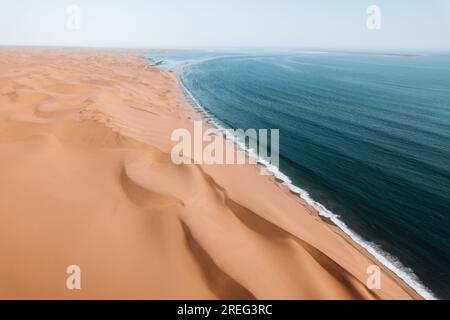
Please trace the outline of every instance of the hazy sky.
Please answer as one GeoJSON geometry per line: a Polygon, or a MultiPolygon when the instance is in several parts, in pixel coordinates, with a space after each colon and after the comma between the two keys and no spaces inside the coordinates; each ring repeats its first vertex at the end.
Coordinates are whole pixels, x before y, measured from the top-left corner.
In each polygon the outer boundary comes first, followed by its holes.
{"type": "Polygon", "coordinates": [[[70,0],[0,0],[0,45],[47,45],[72,46],[152,47],[245,46],[351,48],[398,48],[407,49],[441,48],[450,49],[450,0],[311,0],[307,1],[299,0],[70,0]],[[366,11],[369,5],[378,5],[381,9],[381,30],[369,30],[366,25],[368,15],[366,11]],[[67,29],[67,8],[71,5],[77,5],[81,10],[80,30],[67,29]]]}

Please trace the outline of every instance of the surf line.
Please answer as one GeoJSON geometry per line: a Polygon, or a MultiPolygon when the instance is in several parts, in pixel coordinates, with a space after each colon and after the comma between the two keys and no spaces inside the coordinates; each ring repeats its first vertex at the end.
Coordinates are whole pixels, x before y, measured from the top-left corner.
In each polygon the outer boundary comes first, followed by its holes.
{"type": "MultiPolygon", "coordinates": [[[[193,138],[191,133],[188,129],[182,128],[175,129],[171,135],[171,142],[179,142],[172,147],[171,155],[171,159],[174,164],[179,165],[201,164],[212,165],[212,164],[243,165],[247,163],[256,165],[259,162],[270,164],[274,168],[279,168],[279,129],[247,129],[245,132],[244,129],[229,129],[222,131],[214,127],[203,130],[203,121],[194,121],[193,138]],[[249,141],[249,147],[246,146],[245,141],[249,141]],[[270,144],[267,143],[270,136],[270,144]],[[249,157],[246,157],[248,149],[249,157]],[[206,147],[203,143],[207,143],[206,147]],[[231,141],[235,143],[228,143],[231,141]]],[[[266,171],[264,166],[261,174],[270,175],[266,171]]]]}
{"type": "MultiPolygon", "coordinates": [[[[287,186],[291,192],[299,196],[321,216],[331,220],[335,225],[368,253],[384,266],[392,272],[423,298],[427,300],[435,300],[437,299],[432,291],[424,285],[412,270],[404,266],[400,260],[386,252],[382,248],[371,242],[366,240],[355,232],[342,221],[340,216],[327,209],[324,205],[314,200],[307,191],[295,185],[289,177],[276,167],[267,162],[259,158],[258,162],[267,168],[261,172],[273,176],[283,185],[287,186]]],[[[185,65],[178,73],[177,77],[182,91],[187,99],[191,104],[194,110],[196,111],[206,119],[220,131],[226,133],[227,129],[222,125],[219,119],[207,111],[194,96],[184,83],[182,73],[186,69],[185,65]]],[[[230,139],[244,150],[250,154],[255,154],[252,150],[248,149],[245,144],[237,139],[230,139]]]]}

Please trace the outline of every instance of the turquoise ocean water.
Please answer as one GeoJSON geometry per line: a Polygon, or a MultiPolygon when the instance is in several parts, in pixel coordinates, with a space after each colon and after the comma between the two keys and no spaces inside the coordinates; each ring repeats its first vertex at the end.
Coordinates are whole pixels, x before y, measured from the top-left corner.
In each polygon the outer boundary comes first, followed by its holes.
{"type": "Polygon", "coordinates": [[[450,298],[450,53],[425,53],[417,55],[390,55],[362,53],[271,51],[237,51],[199,51],[178,51],[147,55],[162,68],[173,71],[177,66],[185,65],[180,80],[188,95],[223,128],[280,128],[280,179],[324,215],[330,218],[355,240],[427,298],[450,298]]]}

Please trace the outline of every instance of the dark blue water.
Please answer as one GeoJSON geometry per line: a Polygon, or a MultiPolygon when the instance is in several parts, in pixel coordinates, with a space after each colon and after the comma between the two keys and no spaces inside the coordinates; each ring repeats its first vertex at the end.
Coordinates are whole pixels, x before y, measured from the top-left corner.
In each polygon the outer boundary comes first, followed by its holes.
{"type": "Polygon", "coordinates": [[[219,119],[223,125],[233,128],[280,128],[280,170],[289,176],[294,184],[309,192],[310,197],[338,215],[342,221],[363,238],[401,262],[400,268],[407,272],[407,267],[439,298],[450,298],[450,54],[428,54],[421,56],[391,56],[335,53],[319,54],[300,53],[248,54],[238,56],[230,56],[193,64],[186,68],[181,77],[182,82],[204,108],[219,119]]]}

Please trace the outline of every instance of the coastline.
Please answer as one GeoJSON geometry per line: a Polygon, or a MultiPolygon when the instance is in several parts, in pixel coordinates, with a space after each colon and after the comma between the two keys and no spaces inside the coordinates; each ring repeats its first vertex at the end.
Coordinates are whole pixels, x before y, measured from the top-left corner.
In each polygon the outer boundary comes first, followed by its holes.
{"type": "MultiPolygon", "coordinates": [[[[202,61],[197,61],[182,65],[174,70],[164,72],[173,72],[176,76],[181,90],[196,114],[210,127],[217,129],[226,136],[226,139],[237,145],[237,147],[245,152],[248,157],[255,158],[259,166],[263,167],[271,172],[270,179],[303,205],[307,207],[325,223],[331,226],[337,233],[362,254],[366,256],[392,277],[410,294],[417,299],[436,299],[433,295],[416,277],[414,273],[407,273],[403,265],[381,249],[377,249],[359,235],[353,232],[345,223],[341,221],[337,215],[331,212],[321,204],[310,198],[308,192],[295,185],[293,185],[289,177],[280,171],[274,172],[265,161],[261,159],[253,152],[247,148],[241,141],[237,141],[225,134],[227,129],[217,122],[217,117],[206,110],[184,84],[181,78],[184,69],[194,64],[198,64],[207,61],[217,59],[212,58],[202,61]]],[[[162,63],[160,60],[157,64],[151,66],[157,68],[162,63]]],[[[152,61],[154,60],[150,58],[145,58],[152,61]]]]}
{"type": "MultiPolygon", "coordinates": [[[[222,126],[216,116],[212,114],[203,107],[183,83],[181,77],[184,70],[192,64],[185,64],[173,71],[176,75],[180,85],[180,89],[185,95],[195,111],[202,119],[208,125],[217,129],[227,137],[232,143],[236,143],[239,149],[243,150],[248,156],[256,159],[258,166],[261,166],[268,170],[272,175],[274,183],[280,186],[303,205],[309,207],[310,210],[326,223],[328,224],[351,245],[378,265],[382,267],[384,271],[397,280],[402,287],[418,299],[435,300],[436,298],[432,292],[419,280],[412,270],[407,269],[402,263],[388,253],[372,244],[356,233],[341,220],[339,216],[328,210],[325,206],[311,198],[307,191],[296,185],[294,185],[289,177],[279,170],[275,170],[256,154],[247,148],[241,141],[237,141],[225,134],[227,129],[222,126]]],[[[191,63],[197,64],[205,61],[191,63]]]]}
{"type": "Polygon", "coordinates": [[[199,116],[182,94],[176,76],[150,67],[147,59],[141,57],[138,51],[118,51],[58,49],[2,49],[0,68],[2,72],[0,152],[5,162],[0,171],[1,180],[11,182],[0,190],[0,258],[7,262],[0,267],[0,282],[7,284],[0,289],[0,298],[141,299],[420,299],[415,292],[376,261],[339,229],[323,220],[316,211],[271,177],[260,176],[257,166],[176,166],[170,162],[170,133],[177,128],[192,130],[192,116],[199,116]],[[86,288],[78,292],[69,292],[60,284],[65,282],[65,266],[78,262],[87,275],[86,288]],[[367,267],[375,263],[382,268],[382,288],[372,291],[365,286],[367,267]]]}

